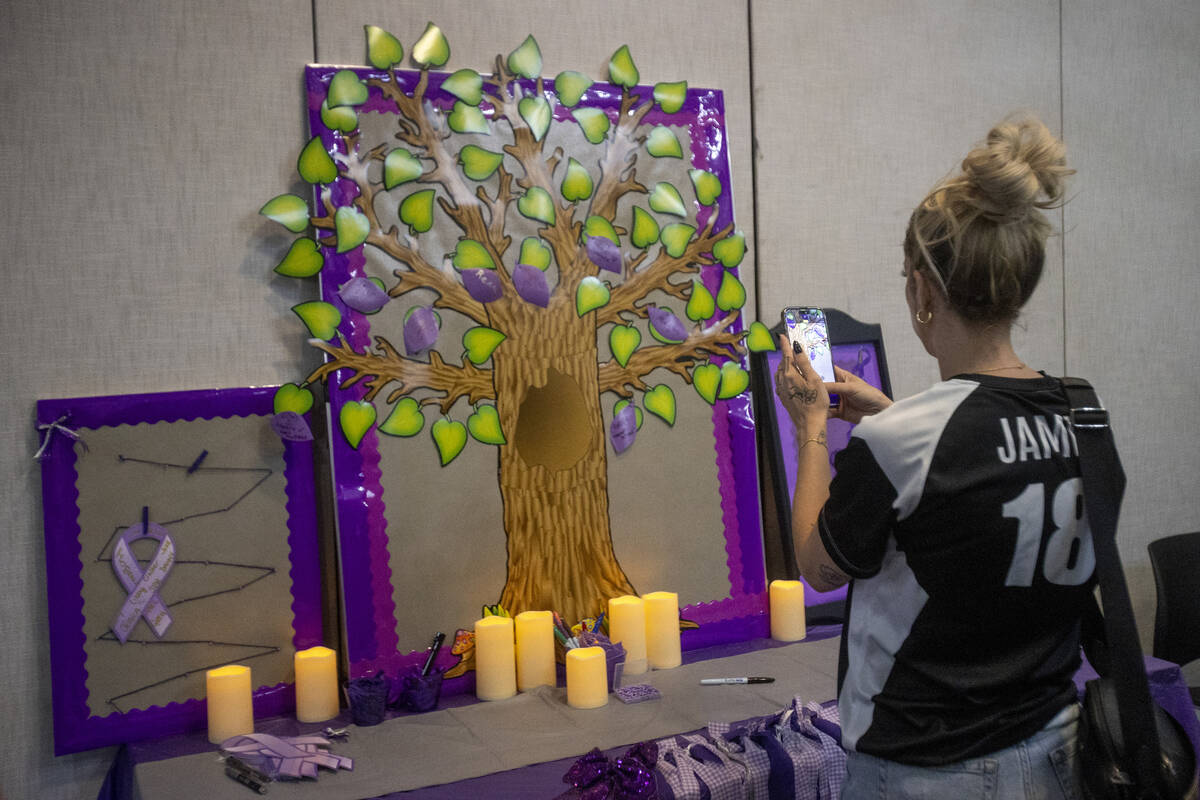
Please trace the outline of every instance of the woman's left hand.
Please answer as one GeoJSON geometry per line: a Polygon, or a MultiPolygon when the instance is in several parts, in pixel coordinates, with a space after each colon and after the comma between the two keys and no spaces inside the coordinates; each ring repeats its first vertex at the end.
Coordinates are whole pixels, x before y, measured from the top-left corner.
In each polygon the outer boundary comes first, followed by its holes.
{"type": "Polygon", "coordinates": [[[829,412],[829,395],[824,383],[816,371],[802,347],[794,348],[786,336],[780,334],[781,361],[775,375],[775,390],[782,404],[787,411],[799,436],[806,437],[824,429],[829,412]]]}

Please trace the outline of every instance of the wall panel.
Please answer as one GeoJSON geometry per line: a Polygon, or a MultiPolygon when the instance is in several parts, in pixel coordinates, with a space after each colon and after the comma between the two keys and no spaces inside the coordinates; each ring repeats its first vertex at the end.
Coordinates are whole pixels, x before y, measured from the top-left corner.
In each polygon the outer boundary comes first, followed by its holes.
{"type": "Polygon", "coordinates": [[[1200,143],[1200,5],[1189,0],[1148,4],[1064,0],[1064,125],[1078,171],[1074,197],[1064,211],[1070,233],[1066,253],[1066,358],[1069,371],[1090,378],[1113,413],[1114,429],[1129,481],[1120,528],[1120,545],[1145,646],[1150,648],[1155,605],[1154,583],[1145,546],[1155,538],[1200,528],[1200,500],[1195,481],[1200,469],[1200,376],[1195,363],[1200,335],[1200,143]]]}
{"type": "Polygon", "coordinates": [[[7,374],[0,384],[0,508],[5,509],[4,557],[0,563],[0,617],[9,622],[0,667],[6,681],[1,747],[9,754],[0,767],[0,794],[12,798],[75,798],[95,796],[112,752],[107,750],[56,759],[52,755],[43,544],[33,402],[39,398],[265,384],[292,377],[307,348],[286,317],[301,288],[271,277],[283,241],[256,210],[294,180],[294,149],[303,142],[302,67],[312,54],[311,6],[304,0],[259,4],[198,0],[137,4],[16,0],[0,5],[0,93],[9,112],[0,135],[0,159],[5,165],[0,342],[7,374]]]}
{"type": "MultiPolygon", "coordinates": [[[[936,379],[936,367],[912,334],[903,295],[901,242],[909,213],[930,187],[953,168],[994,122],[1016,109],[1034,110],[1053,129],[1058,130],[1058,13],[1055,5],[1033,0],[994,5],[953,1],[838,3],[756,0],[752,6],[753,63],[760,295],[760,317],[773,323],[783,305],[801,303],[833,306],[863,320],[882,323],[896,396],[912,394],[936,379]]],[[[1061,369],[1061,260],[1055,251],[1016,338],[1018,349],[1029,363],[1054,371],[1061,369]]]]}

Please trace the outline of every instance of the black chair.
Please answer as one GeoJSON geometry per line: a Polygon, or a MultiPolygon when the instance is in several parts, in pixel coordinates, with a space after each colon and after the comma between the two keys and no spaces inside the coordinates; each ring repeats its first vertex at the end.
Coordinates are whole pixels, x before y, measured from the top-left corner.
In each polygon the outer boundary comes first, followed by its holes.
{"type": "MultiPolygon", "coordinates": [[[[1182,665],[1200,658],[1200,593],[1196,584],[1200,577],[1200,531],[1163,537],[1147,545],[1156,585],[1157,599],[1153,645],[1153,656],[1182,665]]],[[[1200,705],[1200,686],[1190,684],[1189,689],[1194,703],[1200,705]]]]}

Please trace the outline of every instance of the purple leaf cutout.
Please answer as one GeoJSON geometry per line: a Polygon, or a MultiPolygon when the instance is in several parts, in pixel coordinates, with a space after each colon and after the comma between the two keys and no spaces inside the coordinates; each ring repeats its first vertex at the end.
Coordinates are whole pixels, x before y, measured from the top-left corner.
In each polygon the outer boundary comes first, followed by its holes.
{"type": "Polygon", "coordinates": [[[351,279],[338,290],[338,294],[343,303],[350,308],[361,313],[372,313],[377,311],[389,302],[390,298],[388,294],[373,281],[368,278],[360,276],[351,279]]]}
{"type": "Polygon", "coordinates": [[[610,427],[610,438],[616,453],[620,454],[633,444],[637,433],[637,424],[636,409],[632,404],[624,406],[614,417],[610,427]]]}
{"type": "Polygon", "coordinates": [[[656,330],[663,338],[674,341],[683,341],[688,335],[686,327],[673,312],[650,305],[647,309],[650,322],[656,330]]]}
{"type": "Polygon", "coordinates": [[[438,319],[431,307],[421,306],[413,309],[404,323],[404,341],[407,354],[413,356],[429,348],[436,342],[439,332],[438,319]]]}
{"type": "Polygon", "coordinates": [[[622,273],[622,257],[618,246],[609,239],[603,236],[588,236],[586,247],[588,258],[601,269],[610,271],[618,274],[622,273]]]}
{"type": "Polygon", "coordinates": [[[540,269],[534,266],[525,264],[517,264],[513,270],[512,277],[513,283],[518,293],[525,301],[544,308],[548,306],[550,296],[550,292],[545,273],[540,269]]]}
{"type": "Polygon", "coordinates": [[[273,416],[270,424],[275,433],[283,439],[290,441],[312,441],[313,437],[311,430],[306,420],[300,415],[293,411],[283,411],[273,416]]]}
{"type": "Polygon", "coordinates": [[[503,291],[499,276],[494,269],[481,268],[463,269],[461,273],[463,285],[472,298],[481,303],[488,303],[499,299],[502,295],[503,291]]]}

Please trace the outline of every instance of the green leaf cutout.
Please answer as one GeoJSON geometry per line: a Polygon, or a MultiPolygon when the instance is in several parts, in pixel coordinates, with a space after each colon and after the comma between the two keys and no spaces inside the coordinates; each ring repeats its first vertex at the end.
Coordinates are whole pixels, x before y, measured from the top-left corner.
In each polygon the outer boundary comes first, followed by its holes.
{"type": "Polygon", "coordinates": [[[686,316],[695,323],[711,318],[716,310],[716,301],[701,279],[697,278],[692,281],[692,290],[685,309],[686,316]]]}
{"type": "Polygon", "coordinates": [[[693,370],[692,375],[693,385],[699,395],[710,404],[715,403],[721,379],[721,368],[711,363],[704,363],[696,366],[693,370]]]}
{"type": "Polygon", "coordinates": [[[574,109],[573,115],[588,141],[593,144],[598,144],[606,139],[611,123],[604,110],[592,107],[583,107],[574,109]]]}
{"type": "Polygon", "coordinates": [[[563,71],[555,78],[554,87],[560,103],[564,106],[569,108],[573,107],[581,100],[582,96],[593,84],[592,79],[581,73],[574,71],[563,71]]]}
{"type": "Polygon", "coordinates": [[[482,78],[478,72],[469,68],[464,68],[453,73],[442,82],[441,88],[453,95],[466,104],[473,106],[478,106],[482,99],[482,78]]]}
{"type": "Polygon", "coordinates": [[[447,120],[449,127],[457,133],[471,133],[488,134],[490,131],[487,120],[480,108],[458,100],[455,104],[447,120]]]}
{"type": "Polygon", "coordinates": [[[636,205],[633,209],[633,220],[630,238],[632,244],[639,249],[644,249],[659,240],[660,228],[656,220],[647,212],[636,205]]]}
{"type": "Polygon", "coordinates": [[[661,232],[661,238],[667,254],[673,258],[678,258],[686,252],[688,244],[696,230],[694,226],[683,223],[672,223],[664,227],[661,232]]]}
{"type": "Polygon", "coordinates": [[[502,431],[497,410],[494,405],[486,404],[481,404],[468,419],[467,427],[472,437],[483,444],[501,445],[506,444],[506,439],[502,431]]]}
{"type": "Polygon", "coordinates": [[[413,437],[423,429],[425,421],[418,402],[413,397],[403,397],[396,403],[386,420],[378,426],[377,430],[381,433],[392,436],[401,437],[413,437]]]}
{"type": "Polygon", "coordinates": [[[323,257],[315,240],[308,238],[299,238],[293,242],[287,254],[274,270],[278,274],[289,277],[310,277],[319,273],[324,264],[323,257]]]}
{"type": "Polygon", "coordinates": [[[725,271],[723,275],[721,284],[718,290],[716,301],[719,308],[724,311],[739,309],[743,306],[746,300],[745,288],[737,277],[731,272],[725,271]]]}
{"type": "Polygon", "coordinates": [[[466,356],[473,364],[480,365],[486,362],[495,350],[507,337],[500,331],[485,326],[478,326],[470,329],[465,332],[462,339],[466,356]]]}
{"type": "Polygon", "coordinates": [[[651,129],[646,141],[646,149],[649,154],[657,158],[683,158],[683,153],[682,147],[677,136],[668,126],[658,125],[651,129]]]}
{"type": "Polygon", "coordinates": [[[536,141],[541,141],[545,136],[552,120],[552,111],[549,103],[543,95],[523,97],[518,103],[518,113],[529,127],[536,141]]]}
{"type": "Polygon", "coordinates": [[[543,188],[535,186],[528,189],[519,199],[517,205],[518,211],[527,218],[542,222],[546,225],[553,225],[556,218],[554,202],[549,193],[543,188]]]}
{"type": "Polygon", "coordinates": [[[467,441],[467,430],[463,423],[442,417],[435,421],[431,427],[431,435],[439,454],[441,465],[444,467],[454,460],[462,451],[467,441]]]}
{"type": "Polygon", "coordinates": [[[612,56],[609,63],[609,74],[611,83],[627,88],[633,87],[638,83],[640,76],[630,53],[627,45],[622,45],[612,56]]]}
{"type": "Polygon", "coordinates": [[[644,393],[643,404],[647,411],[661,418],[671,426],[675,425],[676,413],[676,400],[673,390],[665,384],[659,384],[644,393]]]}
{"type": "Polygon", "coordinates": [[[420,177],[424,170],[422,161],[406,149],[398,147],[389,152],[385,158],[383,172],[385,189],[391,189],[420,177]]]}
{"type": "Polygon", "coordinates": [[[693,183],[698,201],[704,206],[711,206],[722,193],[722,186],[720,180],[714,173],[700,169],[690,169],[689,174],[693,183]]]}
{"type": "Polygon", "coordinates": [[[302,415],[308,412],[314,404],[314,396],[310,390],[292,383],[286,383],[279,387],[273,397],[273,413],[277,414],[289,411],[302,415]]]}
{"type": "Polygon", "coordinates": [[[457,244],[452,260],[453,265],[459,270],[478,268],[495,269],[495,263],[492,257],[484,245],[477,241],[470,239],[460,239],[457,244]]]}
{"type": "Polygon", "coordinates": [[[327,99],[328,107],[335,108],[341,106],[356,106],[365,103],[368,98],[368,90],[366,85],[353,70],[343,69],[335,73],[330,83],[327,99]]]}
{"type": "Polygon", "coordinates": [[[497,153],[475,145],[466,145],[460,150],[458,161],[465,175],[472,180],[483,181],[490,177],[500,167],[504,157],[502,153],[497,153]]]}
{"type": "Polygon", "coordinates": [[[775,339],[766,325],[759,321],[755,321],[751,325],[746,339],[746,343],[749,350],[753,352],[774,352],[777,348],[775,339]]]}
{"type": "Polygon", "coordinates": [[[611,222],[599,215],[591,215],[586,220],[584,226],[582,239],[585,243],[588,237],[593,236],[603,236],[619,246],[620,244],[619,238],[611,222]]]}
{"type": "Polygon", "coordinates": [[[430,21],[425,30],[412,49],[412,59],[419,67],[440,67],[448,61],[450,54],[450,46],[441,30],[430,21]]]}
{"type": "Polygon", "coordinates": [[[293,194],[283,194],[271,199],[259,210],[260,214],[282,225],[293,233],[300,233],[308,227],[309,221],[308,206],[305,200],[293,194]]]}
{"type": "Polygon", "coordinates": [[[367,217],[356,208],[352,206],[344,206],[335,211],[335,229],[337,240],[336,252],[340,254],[354,249],[364,243],[370,231],[370,223],[367,217]]]}
{"type": "Polygon", "coordinates": [[[585,167],[575,158],[570,157],[566,171],[560,190],[563,197],[569,202],[575,202],[588,199],[593,193],[593,180],[585,167]]]}
{"type": "Polygon", "coordinates": [[[331,304],[320,301],[311,301],[292,306],[292,311],[297,314],[304,323],[313,337],[326,341],[333,338],[341,321],[341,312],[331,304]]]}
{"type": "Polygon", "coordinates": [[[610,289],[608,285],[593,276],[587,276],[581,281],[576,293],[576,304],[577,314],[581,317],[589,312],[602,307],[607,304],[610,298],[610,289]]]}
{"type": "Polygon", "coordinates": [[[552,256],[550,249],[538,237],[527,237],[522,241],[520,250],[519,263],[528,264],[544,271],[549,268],[552,256]]]}
{"type": "Polygon", "coordinates": [[[680,110],[685,102],[688,84],[685,80],[678,82],[662,82],[655,84],[653,91],[654,100],[658,103],[663,112],[672,114],[680,110]]]}
{"type": "Polygon", "coordinates": [[[414,235],[429,231],[433,225],[433,210],[435,189],[427,189],[408,195],[401,203],[399,209],[399,219],[409,225],[410,233],[414,235]]]}
{"type": "Polygon", "coordinates": [[[713,245],[713,255],[724,267],[731,268],[738,266],[743,259],[745,252],[745,238],[743,232],[736,231],[713,245]]]}
{"type": "Polygon", "coordinates": [[[306,145],[301,152],[297,164],[298,173],[306,182],[314,184],[328,184],[337,178],[338,173],[336,165],[326,149],[319,136],[314,136],[306,145]]]}
{"type": "Polygon", "coordinates": [[[640,344],[642,335],[636,326],[615,325],[609,333],[609,346],[614,358],[622,368],[626,367],[630,358],[640,344]]]}
{"type": "Polygon", "coordinates": [[[320,117],[324,125],[329,128],[344,133],[350,133],[357,129],[358,125],[357,111],[351,106],[340,106],[332,109],[326,101],[322,101],[320,109],[320,117]]]}
{"type": "Polygon", "coordinates": [[[508,70],[518,76],[530,79],[540,76],[542,68],[542,57],[539,46],[532,35],[528,35],[521,45],[509,54],[507,58],[508,70]]]}
{"type": "Polygon", "coordinates": [[[395,36],[383,29],[372,25],[364,25],[366,36],[368,61],[378,69],[387,69],[402,62],[404,50],[402,44],[395,36]]]}
{"type": "Polygon", "coordinates": [[[343,435],[352,448],[357,449],[363,438],[375,422],[376,416],[376,410],[370,401],[349,401],[341,407],[339,414],[339,422],[343,435]]]}
{"type": "Polygon", "coordinates": [[[677,189],[671,184],[667,182],[658,182],[651,192],[648,201],[651,209],[657,212],[682,217],[687,217],[687,210],[677,189]]]}
{"type": "Polygon", "coordinates": [[[722,365],[720,387],[717,397],[721,399],[728,399],[738,396],[749,387],[749,374],[737,362],[727,361],[722,365]]]}

